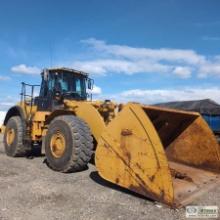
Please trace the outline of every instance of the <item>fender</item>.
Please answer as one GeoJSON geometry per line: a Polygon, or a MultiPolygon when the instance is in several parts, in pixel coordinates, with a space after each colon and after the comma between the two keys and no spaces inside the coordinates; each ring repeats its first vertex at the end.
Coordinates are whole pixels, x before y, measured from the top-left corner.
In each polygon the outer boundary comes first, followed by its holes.
{"type": "Polygon", "coordinates": [[[20,116],[23,122],[27,121],[26,120],[26,118],[23,110],[22,107],[21,107],[17,105],[12,107],[8,110],[8,111],[5,117],[3,125],[6,126],[7,123],[10,118],[14,116],[20,116]]]}
{"type": "MultiPolygon", "coordinates": [[[[26,117],[24,112],[21,106],[16,105],[16,106],[11,107],[8,111],[5,117],[2,127],[0,129],[0,133],[4,134],[8,120],[12,117],[15,116],[19,116],[21,117],[24,131],[26,130],[26,117]]],[[[24,133],[24,138],[25,136],[25,131],[24,133]]]]}

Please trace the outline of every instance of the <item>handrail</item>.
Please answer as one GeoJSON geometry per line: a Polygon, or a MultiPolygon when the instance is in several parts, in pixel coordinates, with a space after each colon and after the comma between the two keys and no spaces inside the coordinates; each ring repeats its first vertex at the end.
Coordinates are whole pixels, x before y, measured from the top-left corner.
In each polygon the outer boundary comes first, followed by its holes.
{"type": "Polygon", "coordinates": [[[31,114],[33,105],[34,95],[34,91],[35,87],[39,87],[40,85],[33,84],[29,84],[22,82],[21,85],[22,83],[22,87],[20,95],[21,95],[21,102],[23,101],[25,104],[25,111],[28,116],[29,115],[29,121],[31,120],[31,114]],[[27,113],[27,110],[26,105],[27,99],[25,98],[29,97],[31,99],[27,101],[31,102],[30,103],[30,111],[28,115],[27,113]],[[26,94],[27,90],[26,92],[26,86],[31,87],[31,94],[26,94]]]}

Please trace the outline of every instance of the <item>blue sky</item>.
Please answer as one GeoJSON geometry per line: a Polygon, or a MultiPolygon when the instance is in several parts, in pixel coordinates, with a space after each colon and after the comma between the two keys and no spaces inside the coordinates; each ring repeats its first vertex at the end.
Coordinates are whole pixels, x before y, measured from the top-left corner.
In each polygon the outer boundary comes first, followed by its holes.
{"type": "Polygon", "coordinates": [[[18,99],[21,81],[36,83],[40,82],[40,70],[45,67],[56,66],[64,66],[84,70],[90,73],[96,84],[94,97],[99,99],[110,98],[120,102],[137,101],[149,104],[164,101],[211,98],[220,103],[220,1],[216,0],[160,0],[137,0],[66,0],[62,1],[54,0],[40,0],[36,1],[24,0],[10,0],[1,2],[0,13],[0,111],[4,111],[18,99]]]}

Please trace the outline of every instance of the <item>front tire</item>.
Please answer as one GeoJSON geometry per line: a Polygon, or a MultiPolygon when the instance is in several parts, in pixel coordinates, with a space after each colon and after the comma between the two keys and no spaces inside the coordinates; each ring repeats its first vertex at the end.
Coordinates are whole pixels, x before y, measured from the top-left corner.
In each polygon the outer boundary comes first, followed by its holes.
{"type": "Polygon", "coordinates": [[[74,172],[84,170],[91,158],[93,151],[93,139],[89,128],[87,124],[82,120],[77,117],[70,115],[66,115],[64,116],[59,116],[54,119],[50,124],[48,130],[45,140],[45,152],[47,160],[48,165],[54,170],[62,172],[74,172]]]}
{"type": "Polygon", "coordinates": [[[7,123],[4,135],[4,141],[5,151],[7,155],[13,157],[26,156],[27,154],[27,150],[24,143],[23,139],[24,135],[24,129],[22,121],[20,117],[18,116],[14,116],[10,118],[7,123]]]}

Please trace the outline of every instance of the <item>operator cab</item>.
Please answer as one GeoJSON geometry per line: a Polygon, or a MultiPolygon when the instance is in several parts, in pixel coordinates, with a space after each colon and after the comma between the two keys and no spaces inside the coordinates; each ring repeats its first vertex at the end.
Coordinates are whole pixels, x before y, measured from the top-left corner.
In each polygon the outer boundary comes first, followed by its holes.
{"type": "Polygon", "coordinates": [[[35,103],[38,107],[38,110],[46,111],[50,111],[58,108],[63,105],[63,100],[65,99],[82,101],[86,101],[88,96],[87,92],[87,88],[92,90],[93,84],[93,80],[89,78],[87,73],[84,72],[66,68],[55,68],[51,69],[45,69],[42,73],[42,80],[40,92],[39,97],[35,97],[35,103]]]}

